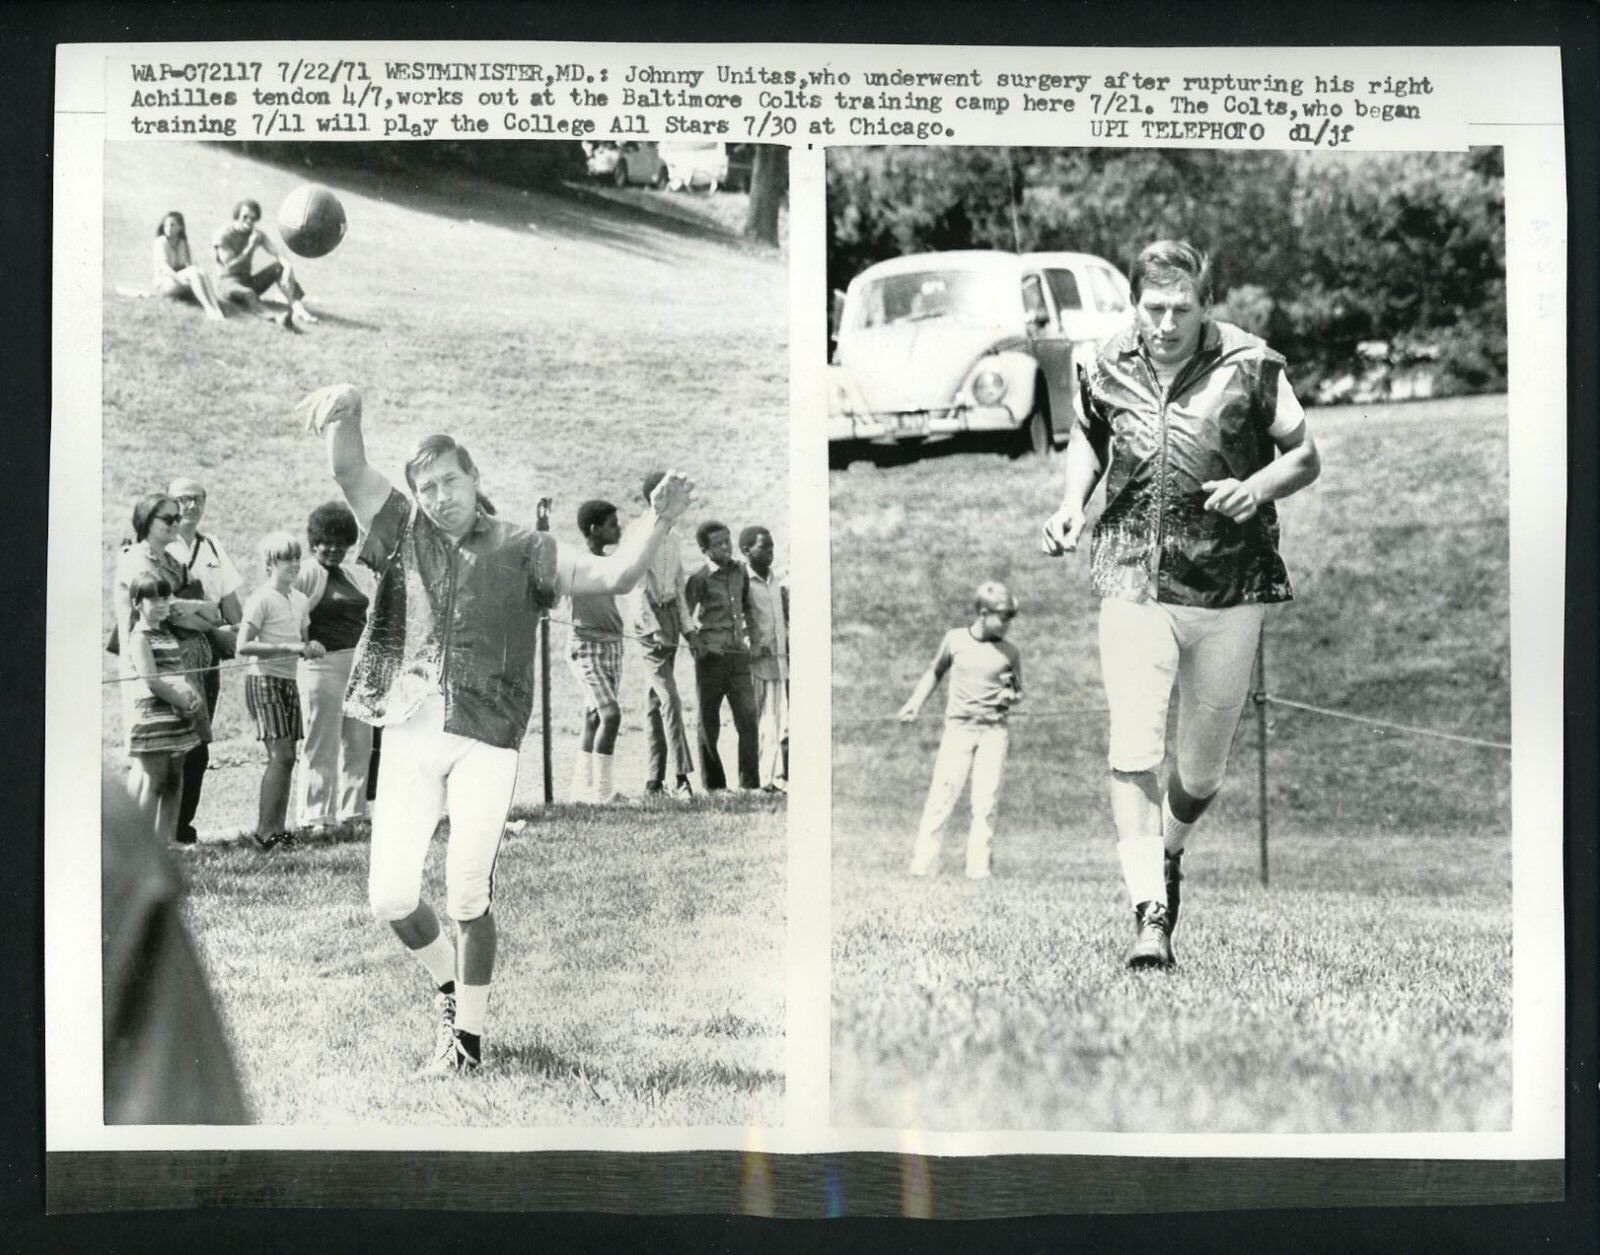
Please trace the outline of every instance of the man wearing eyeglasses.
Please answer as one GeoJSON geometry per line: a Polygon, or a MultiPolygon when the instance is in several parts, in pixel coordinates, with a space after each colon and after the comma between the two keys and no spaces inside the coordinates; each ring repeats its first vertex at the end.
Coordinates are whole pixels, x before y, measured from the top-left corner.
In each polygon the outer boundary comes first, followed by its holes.
{"type": "MultiPolygon", "coordinates": [[[[207,602],[206,618],[214,625],[209,634],[215,661],[233,657],[232,634],[242,615],[238,591],[243,581],[222,544],[213,536],[200,530],[199,524],[206,508],[207,494],[204,485],[192,478],[179,477],[168,486],[167,493],[177,501],[181,511],[176,537],[167,545],[167,553],[183,566],[187,579],[177,595],[207,602]]],[[[194,823],[209,761],[208,743],[203,742],[185,758],[176,840],[181,844],[192,844],[198,839],[194,823]]],[[[220,673],[214,665],[197,676],[210,717],[214,717],[220,694],[220,673]]]]}

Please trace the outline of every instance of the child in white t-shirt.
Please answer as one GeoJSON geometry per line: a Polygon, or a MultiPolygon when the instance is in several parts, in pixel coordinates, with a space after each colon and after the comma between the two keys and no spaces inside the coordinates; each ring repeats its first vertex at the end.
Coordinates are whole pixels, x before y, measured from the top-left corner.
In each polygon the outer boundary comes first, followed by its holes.
{"type": "Polygon", "coordinates": [[[984,879],[991,873],[993,833],[999,786],[1008,745],[1008,715],[1022,696],[1021,660],[1016,646],[1004,639],[1018,608],[1015,600],[1002,583],[990,581],[976,589],[976,620],[945,634],[934,660],[899,713],[902,722],[912,722],[939,682],[948,672],[950,678],[944,732],[914,846],[910,870],[915,877],[933,873],[944,829],[971,774],[971,822],[966,852],[966,876],[971,879],[984,879]]]}
{"type": "Polygon", "coordinates": [[[255,841],[262,850],[293,841],[285,826],[293,767],[303,729],[296,673],[298,658],[317,659],[326,652],[321,644],[308,640],[309,604],[306,595],[293,587],[303,554],[299,541],[287,531],[264,536],[259,548],[269,580],[248,598],[239,628],[237,654],[251,660],[245,679],[246,703],[268,756],[260,790],[255,841]]]}

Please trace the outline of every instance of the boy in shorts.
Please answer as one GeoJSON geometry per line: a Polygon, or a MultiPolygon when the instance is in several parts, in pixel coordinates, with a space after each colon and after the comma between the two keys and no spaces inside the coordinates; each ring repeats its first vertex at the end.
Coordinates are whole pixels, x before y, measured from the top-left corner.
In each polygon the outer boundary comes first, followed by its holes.
{"type": "MultiPolygon", "coordinates": [[[[568,662],[585,695],[584,728],[573,780],[572,801],[603,804],[613,802],[617,794],[614,782],[614,752],[621,719],[618,694],[623,652],[623,622],[616,595],[608,593],[573,593],[570,598],[572,625],[568,662]]],[[[589,552],[601,557],[620,542],[621,531],[617,507],[606,500],[588,500],[579,507],[577,523],[589,552]]]]}
{"type": "Polygon", "coordinates": [[[932,780],[913,849],[910,871],[914,877],[933,874],[944,829],[971,774],[971,818],[966,854],[966,874],[969,879],[985,879],[991,874],[993,833],[999,786],[1008,745],[1009,710],[1022,699],[1021,661],[1017,647],[1004,639],[1017,612],[1017,603],[1003,584],[990,580],[976,589],[975,621],[945,634],[934,660],[897,716],[903,722],[913,722],[927,698],[948,671],[950,678],[945,725],[932,780]]]}
{"type": "Polygon", "coordinates": [[[245,680],[246,703],[268,757],[260,789],[255,842],[263,851],[294,840],[285,825],[293,767],[303,728],[296,674],[298,660],[321,658],[325,647],[308,639],[309,613],[307,596],[292,586],[299,572],[302,553],[300,542],[289,532],[273,532],[262,539],[259,551],[269,579],[249,597],[239,628],[237,653],[251,661],[245,680]]]}

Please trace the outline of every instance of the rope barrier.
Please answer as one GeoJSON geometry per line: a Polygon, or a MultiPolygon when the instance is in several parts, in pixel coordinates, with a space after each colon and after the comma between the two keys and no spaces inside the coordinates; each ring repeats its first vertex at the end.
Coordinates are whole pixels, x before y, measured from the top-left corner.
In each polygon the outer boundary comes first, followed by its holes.
{"type": "Polygon", "coordinates": [[[1513,748],[1509,743],[1498,742],[1365,716],[1353,714],[1297,701],[1271,694],[1257,694],[1258,701],[1371,726],[1480,747],[1509,751],[1513,748]]]}
{"type": "MultiPolygon", "coordinates": [[[[1010,711],[1011,719],[1023,718],[1043,719],[1106,713],[1103,705],[1044,709],[1023,709],[1010,711]]],[[[831,721],[834,726],[848,726],[904,722],[896,715],[878,715],[835,718],[831,721]]]]}
{"type": "MultiPolygon", "coordinates": [[[[219,660],[206,667],[194,667],[160,672],[160,678],[204,673],[210,671],[226,672],[241,670],[251,665],[252,658],[236,658],[231,660],[219,660]]],[[[604,639],[634,640],[642,642],[651,639],[653,634],[624,632],[620,633],[605,632],[598,634],[604,639]]],[[[136,674],[111,676],[101,680],[102,686],[143,680],[136,674]]],[[[728,648],[718,651],[720,655],[737,655],[754,654],[749,648],[728,648]]],[[[332,658],[355,653],[354,648],[327,652],[321,658],[332,658]]],[[[570,620],[550,616],[549,622],[571,628],[577,626],[570,620]]],[[[305,661],[322,661],[295,658],[294,662],[305,661]]]]}

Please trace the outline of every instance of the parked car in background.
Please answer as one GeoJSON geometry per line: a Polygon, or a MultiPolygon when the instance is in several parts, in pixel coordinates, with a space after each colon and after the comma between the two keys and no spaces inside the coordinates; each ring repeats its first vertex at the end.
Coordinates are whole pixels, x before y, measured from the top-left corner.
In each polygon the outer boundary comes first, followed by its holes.
{"type": "Polygon", "coordinates": [[[615,186],[641,185],[666,186],[667,170],[655,142],[626,141],[620,144],[607,141],[584,141],[584,148],[587,155],[587,170],[591,177],[609,179],[615,186]]]}
{"type": "Polygon", "coordinates": [[[705,187],[708,192],[716,192],[728,175],[729,164],[725,145],[720,142],[697,141],[668,141],[660,144],[660,155],[666,166],[665,185],[675,190],[705,187]]]}
{"type": "Polygon", "coordinates": [[[840,465],[877,447],[914,447],[961,437],[1010,440],[1014,448],[1042,456],[1067,441],[1075,415],[1079,357],[1083,349],[1119,329],[1131,316],[1129,284],[1121,272],[1101,258],[1071,251],[1015,255],[988,250],[905,255],[872,265],[850,282],[841,305],[830,375],[828,426],[831,463],[840,465]]]}

